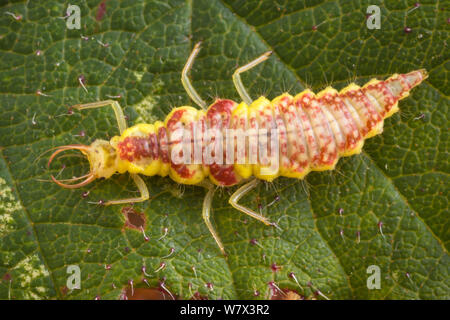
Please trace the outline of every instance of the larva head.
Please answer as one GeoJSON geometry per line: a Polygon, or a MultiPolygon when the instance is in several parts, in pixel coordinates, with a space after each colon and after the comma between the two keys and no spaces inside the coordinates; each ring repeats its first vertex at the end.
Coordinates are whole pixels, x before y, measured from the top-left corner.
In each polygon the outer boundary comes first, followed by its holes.
{"type": "Polygon", "coordinates": [[[49,167],[54,158],[60,153],[69,150],[80,150],[88,159],[90,166],[90,172],[80,177],[64,180],[65,181],[75,181],[86,178],[84,181],[74,184],[66,184],[57,179],[52,175],[51,177],[53,181],[61,187],[73,189],[82,187],[88,184],[98,178],[110,178],[116,171],[117,166],[116,161],[117,158],[115,149],[110,144],[108,141],[97,139],[90,146],[78,144],[79,145],[69,145],[58,147],[54,153],[50,157],[47,165],[49,167]]]}

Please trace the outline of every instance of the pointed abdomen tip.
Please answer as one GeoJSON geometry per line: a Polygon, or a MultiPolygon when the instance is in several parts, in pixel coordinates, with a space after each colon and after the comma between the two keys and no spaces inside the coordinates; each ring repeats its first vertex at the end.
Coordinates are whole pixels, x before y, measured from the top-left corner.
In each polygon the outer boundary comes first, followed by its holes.
{"type": "Polygon", "coordinates": [[[427,70],[425,69],[419,69],[418,71],[421,73],[422,79],[423,80],[427,79],[429,75],[428,74],[427,70]]]}

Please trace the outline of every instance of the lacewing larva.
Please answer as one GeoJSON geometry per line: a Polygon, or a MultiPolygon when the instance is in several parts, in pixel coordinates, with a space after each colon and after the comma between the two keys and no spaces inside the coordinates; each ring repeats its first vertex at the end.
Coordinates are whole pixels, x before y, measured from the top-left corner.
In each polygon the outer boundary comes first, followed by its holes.
{"type": "Polygon", "coordinates": [[[164,122],[158,121],[152,124],[138,124],[128,128],[125,117],[118,102],[111,100],[76,105],[71,108],[79,110],[111,106],[117,119],[120,136],[115,136],[109,141],[97,139],[90,145],[69,145],[57,147],[49,159],[48,166],[59,153],[73,149],[81,151],[87,158],[90,164],[90,172],[82,177],[59,181],[52,175],[52,181],[65,188],[80,188],[99,178],[110,178],[113,174],[129,172],[140,192],[140,197],[101,202],[105,205],[133,203],[149,199],[149,191],[138,174],[168,176],[179,184],[198,185],[208,188],[203,204],[203,219],[223,254],[226,250],[210,221],[211,204],[216,186],[229,187],[242,184],[229,199],[229,203],[238,210],[268,225],[278,227],[266,217],[238,203],[240,198],[257,186],[260,180],[271,181],[280,176],[301,179],[311,171],[333,170],[339,158],[360,153],[365,139],[372,137],[382,132],[384,119],[398,111],[398,101],[408,96],[411,89],[428,77],[426,70],[422,69],[405,74],[395,74],[383,81],[373,79],[361,88],[353,83],[339,91],[329,87],[316,94],[308,89],[294,96],[285,93],[270,101],[263,96],[252,102],[241,80],[239,75],[269,58],[271,52],[266,53],[235,71],[233,78],[236,88],[243,101],[239,104],[229,99],[218,99],[208,107],[190,83],[188,73],[200,48],[198,43],[194,48],[183,70],[181,79],[184,87],[191,98],[201,109],[185,106],[173,109],[167,116],[164,122]]]}

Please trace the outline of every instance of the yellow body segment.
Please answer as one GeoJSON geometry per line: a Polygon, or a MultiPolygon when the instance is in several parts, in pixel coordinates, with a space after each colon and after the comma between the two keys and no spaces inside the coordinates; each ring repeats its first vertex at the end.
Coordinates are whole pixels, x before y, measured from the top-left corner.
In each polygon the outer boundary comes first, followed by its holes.
{"type": "MultiPolygon", "coordinates": [[[[258,153],[257,157],[258,161],[252,165],[252,172],[255,177],[259,179],[271,182],[272,181],[279,176],[279,167],[275,169],[270,165],[274,160],[278,162],[278,158],[279,154],[278,149],[276,155],[277,159],[271,159],[274,158],[270,156],[270,150],[266,150],[267,155],[264,155],[267,160],[268,165],[264,165],[258,162],[262,161],[261,160],[258,153]]],[[[248,111],[249,115],[256,116],[257,121],[260,125],[263,121],[268,122],[264,119],[273,119],[273,104],[269,100],[264,97],[261,97],[256,100],[248,107],[248,111]]],[[[267,123],[264,129],[269,131],[271,123],[267,123]]],[[[257,137],[260,139],[264,135],[262,135],[257,137]]],[[[261,126],[257,129],[262,129],[261,126]]]]}
{"type": "MultiPolygon", "coordinates": [[[[253,168],[251,164],[248,164],[248,155],[242,159],[238,159],[237,163],[234,164],[234,168],[237,174],[241,176],[243,179],[247,179],[251,177],[253,172],[253,168]]],[[[232,116],[238,118],[238,119],[243,118],[248,119],[248,107],[246,103],[245,102],[241,102],[232,112],[232,116]]],[[[245,130],[248,129],[248,122],[246,127],[245,130]]]]}
{"type": "MultiPolygon", "coordinates": [[[[194,124],[204,114],[202,110],[198,110],[189,106],[184,106],[173,109],[165,119],[165,126],[168,131],[169,146],[169,150],[173,163],[175,161],[173,156],[181,153],[184,155],[183,147],[181,141],[183,136],[176,134],[184,128],[194,124]],[[181,116],[176,116],[181,113],[181,116]]],[[[192,159],[184,160],[180,158],[176,163],[177,166],[181,166],[191,175],[187,178],[182,176],[179,171],[176,170],[173,165],[169,167],[169,175],[171,179],[181,184],[199,184],[207,175],[207,169],[200,164],[193,163],[192,159]]],[[[198,137],[191,137],[192,140],[198,137]]]]}

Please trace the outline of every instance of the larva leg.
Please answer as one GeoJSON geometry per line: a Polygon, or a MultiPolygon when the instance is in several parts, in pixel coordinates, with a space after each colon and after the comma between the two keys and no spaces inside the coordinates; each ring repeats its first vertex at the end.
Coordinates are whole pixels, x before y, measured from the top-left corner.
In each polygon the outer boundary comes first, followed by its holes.
{"type": "Polygon", "coordinates": [[[131,203],[142,202],[149,199],[149,194],[148,189],[145,183],[139,175],[135,174],[131,174],[131,176],[139,190],[140,194],[140,197],[136,198],[132,198],[116,200],[110,200],[104,203],[104,205],[111,205],[120,204],[131,203]]]}
{"type": "Polygon", "coordinates": [[[194,87],[192,85],[188,76],[189,71],[192,67],[194,60],[198,53],[199,53],[200,49],[201,42],[198,42],[195,46],[190,55],[183,69],[181,79],[183,86],[191,99],[198,105],[203,109],[206,109],[206,104],[199,95],[196,91],[194,87]]]}
{"type": "Polygon", "coordinates": [[[203,203],[202,216],[209,230],[216,242],[220,249],[222,253],[222,254],[226,255],[224,247],[210,220],[210,216],[212,200],[214,195],[215,189],[214,185],[208,181],[203,181],[200,185],[208,189],[208,191],[204,199],[203,203]]]}
{"type": "Polygon", "coordinates": [[[240,75],[240,73],[244,72],[254,67],[260,63],[268,59],[272,52],[273,51],[268,51],[260,56],[254,60],[243,66],[238,68],[234,73],[233,76],[233,81],[236,88],[236,89],[244,102],[248,105],[252,104],[252,100],[246,90],[242,82],[240,75]]]}
{"type": "Polygon", "coordinates": [[[239,204],[238,202],[243,196],[256,187],[259,183],[259,179],[254,179],[240,187],[235,193],[230,197],[229,202],[234,208],[260,221],[267,225],[278,227],[275,223],[270,222],[267,218],[257,213],[250,209],[239,204]]]}
{"type": "Polygon", "coordinates": [[[111,106],[113,109],[118,123],[118,127],[121,134],[123,133],[123,131],[127,129],[127,125],[126,120],[121,107],[119,103],[117,101],[111,100],[103,100],[105,101],[94,102],[92,103],[80,104],[72,106],[72,108],[79,110],[97,108],[108,106],[111,106]]]}

